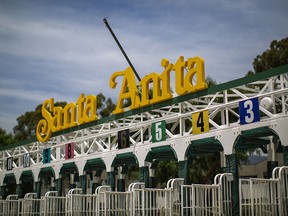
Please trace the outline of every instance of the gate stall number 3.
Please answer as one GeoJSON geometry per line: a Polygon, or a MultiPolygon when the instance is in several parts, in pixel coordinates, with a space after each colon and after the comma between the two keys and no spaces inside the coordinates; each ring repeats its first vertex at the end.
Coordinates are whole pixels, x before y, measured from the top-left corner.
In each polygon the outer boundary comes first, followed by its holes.
{"type": "Polygon", "coordinates": [[[241,125],[255,122],[260,121],[259,102],[258,98],[254,98],[243,101],[240,101],[239,103],[239,107],[240,123],[241,125]]]}

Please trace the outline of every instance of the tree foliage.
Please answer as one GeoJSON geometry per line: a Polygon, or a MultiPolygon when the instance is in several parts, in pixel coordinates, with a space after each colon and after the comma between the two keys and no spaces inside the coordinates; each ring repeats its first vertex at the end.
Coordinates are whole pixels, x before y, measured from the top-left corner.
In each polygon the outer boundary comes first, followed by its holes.
{"type": "MultiPolygon", "coordinates": [[[[42,104],[41,104],[37,106],[34,111],[30,111],[26,112],[17,118],[17,124],[13,129],[16,141],[18,141],[30,139],[35,137],[35,130],[39,121],[43,118],[41,111],[42,104]]],[[[59,106],[63,107],[68,103],[64,102],[57,102],[56,101],[55,106],[59,106]]]]}
{"type": "Polygon", "coordinates": [[[101,93],[97,95],[97,105],[98,115],[99,113],[101,117],[106,117],[110,115],[114,111],[116,106],[113,102],[111,98],[106,99],[106,97],[101,93]]]}
{"type": "Polygon", "coordinates": [[[11,144],[15,142],[14,138],[12,134],[7,134],[7,133],[4,129],[0,128],[0,146],[3,146],[11,144]]]}
{"type": "Polygon", "coordinates": [[[178,173],[179,169],[177,161],[173,160],[169,161],[161,161],[159,162],[155,171],[155,179],[156,177],[158,187],[163,188],[166,186],[167,182],[169,179],[178,177],[178,173]]]}
{"type": "MultiPolygon", "coordinates": [[[[272,41],[269,48],[260,55],[259,56],[258,54],[256,58],[254,58],[253,64],[254,72],[257,73],[267,70],[277,67],[287,64],[288,64],[288,37],[280,40],[279,41],[275,40],[272,41]]],[[[251,74],[251,71],[247,72],[251,74]]]]}

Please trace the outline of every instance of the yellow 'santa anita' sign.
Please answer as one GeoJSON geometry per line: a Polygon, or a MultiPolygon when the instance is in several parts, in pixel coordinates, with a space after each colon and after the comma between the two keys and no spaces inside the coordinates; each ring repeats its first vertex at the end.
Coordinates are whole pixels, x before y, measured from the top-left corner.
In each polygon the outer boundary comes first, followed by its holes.
{"type": "MultiPolygon", "coordinates": [[[[170,74],[173,70],[175,73],[175,90],[178,95],[183,95],[205,89],[208,87],[205,80],[205,75],[204,60],[200,57],[188,58],[186,62],[183,56],[180,56],[175,64],[170,63],[168,59],[162,58],[161,65],[164,69],[161,74],[154,72],[147,75],[137,84],[131,67],[128,67],[126,70],[113,73],[110,79],[110,87],[114,89],[117,85],[116,78],[123,75],[122,85],[120,90],[117,104],[113,114],[118,114],[124,112],[123,106],[125,98],[131,100],[130,110],[161,102],[172,98],[170,80],[170,74]],[[149,90],[152,86],[152,98],[149,97],[149,90]]],[[[95,95],[87,95],[86,97],[81,93],[76,103],[69,103],[63,108],[58,106],[54,106],[54,99],[52,98],[44,101],[42,108],[42,114],[43,118],[38,123],[36,130],[37,139],[41,142],[45,142],[50,139],[52,133],[75,126],[93,121],[97,119],[97,104],[96,106],[97,99],[95,95]]]]}

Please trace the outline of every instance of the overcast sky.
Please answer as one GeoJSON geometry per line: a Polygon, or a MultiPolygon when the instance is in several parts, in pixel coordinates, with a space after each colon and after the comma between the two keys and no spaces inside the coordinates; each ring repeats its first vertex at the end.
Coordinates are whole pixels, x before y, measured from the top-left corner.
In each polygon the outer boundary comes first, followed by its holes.
{"type": "Polygon", "coordinates": [[[163,0],[159,1],[151,0],[140,1],[134,0],[49,0],[0,0],[0,127],[11,133],[17,123],[16,118],[28,111],[32,111],[40,104],[51,97],[58,101],[75,102],[81,93],[96,95],[101,92],[107,97],[111,97],[116,104],[119,90],[110,89],[109,80],[112,73],[126,69],[128,65],[121,52],[103,22],[103,18],[108,17],[108,21],[118,38],[137,71],[141,77],[152,72],[162,73],[160,63],[162,58],[167,58],[174,63],[181,54],[185,57],[201,56],[205,61],[206,73],[220,83],[243,77],[252,67],[253,59],[268,48],[272,40],[279,40],[288,36],[288,0],[252,0],[246,1],[218,0],[163,0]]]}

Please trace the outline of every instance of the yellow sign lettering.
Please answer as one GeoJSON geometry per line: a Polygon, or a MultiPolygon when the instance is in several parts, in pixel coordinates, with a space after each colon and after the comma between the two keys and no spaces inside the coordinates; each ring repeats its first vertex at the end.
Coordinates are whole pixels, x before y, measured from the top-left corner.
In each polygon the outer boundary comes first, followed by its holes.
{"type": "Polygon", "coordinates": [[[208,86],[205,80],[205,74],[204,61],[201,57],[197,57],[189,58],[186,62],[183,56],[180,56],[177,61],[174,65],[164,58],[161,62],[161,66],[164,67],[162,74],[160,74],[153,72],[145,76],[137,85],[134,76],[132,69],[129,66],[125,71],[116,72],[111,76],[110,81],[110,87],[115,88],[117,84],[115,80],[118,76],[123,76],[122,86],[119,94],[118,101],[116,108],[112,114],[118,114],[124,112],[123,105],[125,99],[131,99],[131,104],[129,108],[131,110],[139,107],[143,107],[152,104],[158,103],[172,98],[171,88],[170,81],[170,75],[171,71],[175,71],[175,90],[178,95],[183,95],[206,89],[208,86]],[[139,97],[139,90],[141,93],[141,97],[139,97]],[[152,89],[152,96],[149,94],[152,89]],[[138,85],[139,89],[136,89],[138,85]],[[187,73],[185,74],[185,70],[187,73]]]}
{"type": "Polygon", "coordinates": [[[97,115],[96,111],[97,107],[97,99],[95,95],[87,95],[85,98],[84,94],[80,94],[76,104],[74,103],[69,103],[63,108],[59,106],[54,106],[54,99],[52,98],[44,101],[43,105],[41,110],[43,118],[38,122],[36,130],[36,135],[37,139],[41,142],[45,142],[50,139],[52,133],[60,130],[69,128],[75,126],[79,124],[86,123],[93,121],[97,119],[97,115]],[[77,118],[75,117],[77,112],[77,118]]]}

